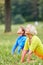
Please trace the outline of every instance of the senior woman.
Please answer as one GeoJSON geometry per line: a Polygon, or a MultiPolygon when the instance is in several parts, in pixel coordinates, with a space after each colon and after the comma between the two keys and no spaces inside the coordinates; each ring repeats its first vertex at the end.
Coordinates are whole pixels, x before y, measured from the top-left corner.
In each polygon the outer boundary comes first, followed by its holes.
{"type": "Polygon", "coordinates": [[[27,61],[30,62],[31,60],[31,56],[33,52],[36,56],[37,56],[41,58],[43,61],[43,45],[41,41],[37,35],[37,33],[36,29],[33,25],[29,24],[30,25],[27,25],[25,33],[26,33],[27,37],[24,48],[22,53],[21,62],[24,62],[24,58],[27,52],[28,52],[28,55],[27,61]],[[30,51],[28,51],[28,50],[29,50],[30,51]]]}

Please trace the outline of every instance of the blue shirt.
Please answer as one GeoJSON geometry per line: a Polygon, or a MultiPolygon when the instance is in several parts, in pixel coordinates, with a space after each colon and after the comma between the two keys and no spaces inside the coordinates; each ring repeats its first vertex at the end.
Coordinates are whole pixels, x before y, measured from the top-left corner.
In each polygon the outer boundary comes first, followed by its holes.
{"type": "Polygon", "coordinates": [[[25,43],[26,39],[26,36],[19,36],[16,41],[16,42],[13,47],[12,50],[12,54],[14,54],[16,48],[18,47],[18,53],[20,53],[20,50],[24,48],[25,43]]]}

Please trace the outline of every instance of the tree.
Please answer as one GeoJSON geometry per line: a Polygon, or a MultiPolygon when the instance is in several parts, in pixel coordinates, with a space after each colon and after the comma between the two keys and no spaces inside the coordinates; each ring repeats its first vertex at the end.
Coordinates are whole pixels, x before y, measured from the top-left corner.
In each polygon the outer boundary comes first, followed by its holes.
{"type": "Polygon", "coordinates": [[[5,32],[10,32],[11,30],[11,5],[9,4],[11,4],[10,1],[11,0],[5,0],[5,32]]]}
{"type": "Polygon", "coordinates": [[[39,13],[38,5],[39,7],[38,0],[33,0],[32,4],[33,2],[33,16],[35,17],[33,17],[35,21],[38,20],[38,15],[39,15],[38,11],[39,13]]]}
{"type": "Polygon", "coordinates": [[[43,0],[40,0],[40,5],[41,9],[40,10],[41,16],[41,20],[43,20],[43,0]]]}
{"type": "Polygon", "coordinates": [[[37,20],[38,18],[39,13],[37,12],[39,12],[38,9],[38,1],[40,0],[13,0],[12,7],[12,11],[13,17],[18,14],[20,14],[27,20],[25,21],[33,20],[37,20]],[[15,2],[15,3],[14,4],[14,2],[15,2]]]}

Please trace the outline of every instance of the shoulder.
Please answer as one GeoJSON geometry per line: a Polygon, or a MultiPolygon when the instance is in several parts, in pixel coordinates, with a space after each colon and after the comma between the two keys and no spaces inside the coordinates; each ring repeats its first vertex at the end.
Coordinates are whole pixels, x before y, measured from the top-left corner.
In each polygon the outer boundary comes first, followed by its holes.
{"type": "Polygon", "coordinates": [[[41,42],[40,38],[37,36],[33,36],[32,39],[32,41],[37,42],[41,42]]]}
{"type": "Polygon", "coordinates": [[[28,38],[26,36],[22,36],[23,40],[24,39],[28,38]]]}
{"type": "Polygon", "coordinates": [[[39,39],[39,37],[37,36],[33,36],[32,39],[39,39]]]}
{"type": "Polygon", "coordinates": [[[18,36],[17,39],[20,39],[21,37],[22,36],[18,36]]]}

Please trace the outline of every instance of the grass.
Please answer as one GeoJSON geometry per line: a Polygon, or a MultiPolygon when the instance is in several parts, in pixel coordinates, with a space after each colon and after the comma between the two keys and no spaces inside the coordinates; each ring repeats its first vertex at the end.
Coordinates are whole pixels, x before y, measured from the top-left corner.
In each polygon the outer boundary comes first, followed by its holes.
{"type": "MultiPolygon", "coordinates": [[[[5,27],[4,25],[0,25],[0,65],[43,65],[43,60],[42,60],[37,57],[33,55],[32,58],[37,59],[37,62],[33,63],[35,64],[31,63],[26,63],[28,62],[22,63],[20,61],[21,57],[21,53],[18,57],[17,53],[17,49],[15,52],[14,56],[11,55],[11,50],[14,43],[18,35],[16,33],[20,25],[12,25],[11,27],[12,31],[8,33],[4,33],[5,27]]],[[[42,41],[43,44],[43,22],[39,22],[39,25],[37,26],[38,34],[39,37],[42,41]]],[[[25,26],[29,23],[24,23],[26,24],[22,24],[25,26]]],[[[34,24],[33,22],[32,24],[34,24]]]]}

